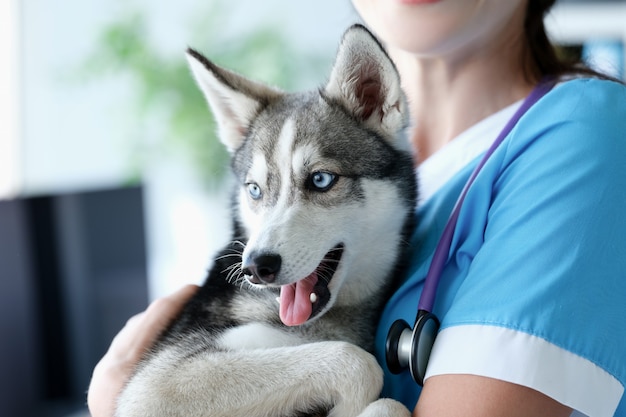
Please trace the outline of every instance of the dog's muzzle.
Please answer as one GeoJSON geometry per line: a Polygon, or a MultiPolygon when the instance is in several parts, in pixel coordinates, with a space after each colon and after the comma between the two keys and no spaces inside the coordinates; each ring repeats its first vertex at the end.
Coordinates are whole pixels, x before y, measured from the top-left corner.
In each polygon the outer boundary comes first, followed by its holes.
{"type": "MultiPolygon", "coordinates": [[[[338,244],[326,253],[316,268],[308,275],[294,282],[282,285],[279,300],[281,307],[281,318],[285,324],[292,325],[301,324],[320,314],[328,304],[331,298],[331,293],[328,287],[338,268],[344,251],[344,244],[338,244]],[[287,313],[283,316],[283,311],[300,311],[294,314],[287,313]]],[[[249,282],[256,285],[263,285],[276,286],[276,281],[282,265],[282,259],[280,255],[272,253],[253,253],[244,262],[242,270],[249,282]]]]}

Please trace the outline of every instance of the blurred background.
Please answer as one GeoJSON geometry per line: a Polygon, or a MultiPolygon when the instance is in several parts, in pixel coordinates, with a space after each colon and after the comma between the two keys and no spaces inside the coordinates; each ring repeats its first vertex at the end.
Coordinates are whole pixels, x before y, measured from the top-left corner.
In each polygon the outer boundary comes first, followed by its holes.
{"type": "MultiPolygon", "coordinates": [[[[190,45],[218,63],[256,79],[290,90],[313,88],[324,82],[343,30],[358,19],[349,1],[227,0],[192,1],[104,0],[1,0],[0,9],[0,221],[0,417],[60,417],[85,415],[85,393],[93,367],[123,323],[154,299],[190,282],[201,283],[214,253],[228,238],[229,225],[227,156],[214,134],[214,122],[187,69],[183,51],[190,45]]],[[[562,46],[564,53],[581,55],[599,69],[624,78],[626,34],[626,1],[560,1],[548,21],[552,38],[562,46]]]]}

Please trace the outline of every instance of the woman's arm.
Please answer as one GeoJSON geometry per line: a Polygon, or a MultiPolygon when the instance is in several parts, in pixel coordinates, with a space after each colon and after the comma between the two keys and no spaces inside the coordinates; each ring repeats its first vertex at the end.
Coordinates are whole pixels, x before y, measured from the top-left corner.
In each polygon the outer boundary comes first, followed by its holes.
{"type": "Polygon", "coordinates": [[[549,397],[535,390],[519,385],[495,379],[472,375],[454,374],[456,375],[439,375],[428,378],[425,382],[421,396],[413,413],[414,417],[428,417],[432,416],[443,417],[454,416],[475,417],[520,417],[535,416],[566,417],[570,415],[572,410],[549,397]]]}

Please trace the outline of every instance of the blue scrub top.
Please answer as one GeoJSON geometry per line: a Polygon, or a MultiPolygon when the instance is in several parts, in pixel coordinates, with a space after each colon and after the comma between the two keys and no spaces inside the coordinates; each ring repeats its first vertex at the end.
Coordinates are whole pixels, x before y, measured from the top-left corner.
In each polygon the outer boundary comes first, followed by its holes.
{"type": "MultiPolygon", "coordinates": [[[[595,79],[574,79],[558,85],[527,112],[482,169],[468,193],[456,226],[448,261],[439,284],[434,311],[443,323],[440,332],[446,332],[448,345],[434,347],[440,352],[428,373],[471,373],[494,377],[529,386],[589,415],[626,416],[626,403],[623,392],[626,381],[626,87],[618,83],[595,79]],[[479,357],[492,347],[496,353],[488,360],[479,357]],[[515,364],[520,371],[506,369],[506,363],[515,364]],[[451,346],[455,339],[461,344],[451,346]]],[[[412,324],[415,318],[416,308],[433,252],[457,197],[479,158],[465,167],[417,210],[418,225],[412,239],[412,259],[405,281],[386,306],[377,334],[377,356],[383,365],[385,339],[392,322],[400,317],[412,324]]],[[[407,372],[392,376],[384,365],[385,373],[384,395],[398,399],[413,409],[420,391],[407,372]]]]}

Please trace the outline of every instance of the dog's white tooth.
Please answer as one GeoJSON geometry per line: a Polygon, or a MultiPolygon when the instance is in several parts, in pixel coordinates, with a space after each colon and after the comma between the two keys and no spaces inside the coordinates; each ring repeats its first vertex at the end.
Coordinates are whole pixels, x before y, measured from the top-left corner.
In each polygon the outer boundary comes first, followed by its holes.
{"type": "Polygon", "coordinates": [[[317,300],[317,295],[315,293],[311,293],[310,296],[310,301],[312,304],[316,302],[317,300]]]}
{"type": "Polygon", "coordinates": [[[280,305],[280,297],[276,297],[275,299],[278,304],[280,305]]]}

